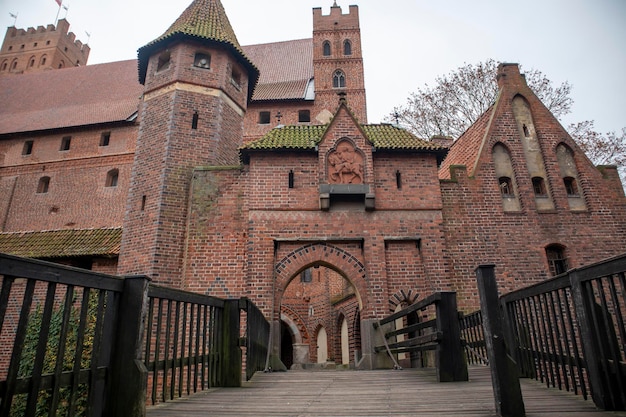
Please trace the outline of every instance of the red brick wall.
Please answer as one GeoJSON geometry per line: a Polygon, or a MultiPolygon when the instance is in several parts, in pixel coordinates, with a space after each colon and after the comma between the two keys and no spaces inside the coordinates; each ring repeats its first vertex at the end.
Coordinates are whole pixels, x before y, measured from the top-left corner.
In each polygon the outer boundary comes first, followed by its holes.
{"type": "Polygon", "coordinates": [[[0,199],[0,223],[4,232],[49,230],[69,228],[79,229],[84,228],[121,227],[133,160],[136,125],[124,127],[105,127],[62,134],[24,136],[0,141],[0,153],[4,155],[4,162],[0,170],[0,192],[7,198],[0,199]],[[117,187],[106,187],[107,172],[117,168],[119,172],[117,187]],[[45,176],[50,178],[48,193],[37,193],[38,181],[45,176]],[[71,136],[70,150],[59,151],[63,136],[71,136]],[[109,146],[99,146],[102,132],[111,132],[109,146]],[[26,140],[33,141],[32,154],[21,155],[26,140]]]}
{"type": "Polygon", "coordinates": [[[458,291],[459,307],[466,310],[477,309],[478,303],[474,270],[480,264],[495,263],[500,292],[504,293],[550,277],[545,247],[552,244],[563,245],[569,268],[580,266],[621,253],[626,245],[626,203],[620,185],[615,182],[614,169],[606,177],[590,163],[556,120],[524,84],[515,67],[507,67],[507,75],[501,78],[502,91],[493,120],[474,171],[467,173],[475,167],[452,167],[452,181],[441,181],[446,252],[450,260],[450,275],[454,290],[458,291]],[[516,94],[522,94],[529,103],[545,166],[550,194],[555,203],[555,210],[542,211],[537,209],[521,143],[522,139],[512,112],[511,103],[516,94]],[[491,157],[492,148],[498,142],[504,144],[510,151],[521,207],[521,212],[504,212],[500,192],[491,157]],[[556,146],[563,142],[573,150],[581,191],[587,211],[570,211],[556,155],[556,146]]]}
{"type": "Polygon", "coordinates": [[[230,54],[222,50],[207,50],[196,44],[177,44],[170,47],[170,68],[155,73],[158,53],[151,57],[146,80],[146,91],[142,108],[142,118],[132,182],[128,200],[120,263],[120,273],[147,274],[157,282],[182,287],[188,200],[194,167],[206,165],[234,165],[239,163],[238,151],[243,133],[243,118],[247,89],[247,76],[243,73],[240,89],[233,85],[230,74],[230,67],[239,67],[230,54]],[[198,52],[211,52],[211,70],[193,67],[194,54],[198,52]],[[195,112],[199,115],[197,129],[191,128],[195,112]]]}

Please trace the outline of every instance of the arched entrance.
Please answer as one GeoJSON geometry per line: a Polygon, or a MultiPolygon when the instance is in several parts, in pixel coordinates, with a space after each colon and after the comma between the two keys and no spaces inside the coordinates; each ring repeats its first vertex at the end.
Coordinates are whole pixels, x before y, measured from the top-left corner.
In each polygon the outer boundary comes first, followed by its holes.
{"type": "Polygon", "coordinates": [[[360,317],[364,297],[359,288],[366,288],[364,269],[361,262],[345,250],[325,243],[296,248],[277,264],[276,295],[275,305],[279,305],[282,324],[289,321],[295,323],[291,327],[281,324],[280,341],[275,340],[275,346],[280,346],[280,356],[287,368],[323,363],[332,367],[335,363],[353,364],[354,352],[350,349],[361,345],[359,332],[355,335],[356,326],[351,325],[360,317]],[[295,326],[301,334],[310,334],[311,338],[298,343],[293,337],[295,326]],[[309,355],[297,354],[305,349],[309,355]],[[343,322],[338,320],[340,316],[344,317],[343,322]],[[290,357],[289,352],[294,352],[290,357]]]}

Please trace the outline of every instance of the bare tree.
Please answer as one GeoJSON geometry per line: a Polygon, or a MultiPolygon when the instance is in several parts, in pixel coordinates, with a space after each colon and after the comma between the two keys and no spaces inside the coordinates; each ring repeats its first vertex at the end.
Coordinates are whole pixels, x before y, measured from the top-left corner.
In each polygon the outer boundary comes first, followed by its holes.
{"type": "MultiPolygon", "coordinates": [[[[410,95],[405,106],[396,107],[388,117],[387,121],[396,119],[399,123],[419,137],[428,139],[434,136],[448,136],[457,138],[489,108],[495,101],[498,91],[496,80],[497,63],[492,59],[476,64],[467,64],[445,75],[437,77],[433,86],[426,85],[410,95]]],[[[569,113],[573,102],[570,97],[571,85],[565,81],[556,88],[544,74],[537,70],[529,70],[525,74],[528,85],[557,118],[569,113]]]]}
{"type": "MultiPolygon", "coordinates": [[[[437,77],[433,86],[426,85],[410,95],[405,105],[396,107],[386,120],[396,122],[419,137],[427,139],[437,136],[446,136],[455,139],[463,134],[495,101],[498,91],[496,79],[498,63],[490,59],[476,64],[467,64],[445,75],[437,77]]],[[[622,129],[621,136],[612,131],[602,135],[594,129],[594,121],[586,121],[569,125],[567,130],[594,164],[612,164],[620,167],[621,178],[626,179],[626,128],[622,129]]],[[[524,72],[527,84],[557,119],[570,113],[573,101],[570,95],[572,86],[566,81],[556,86],[540,71],[532,69],[524,72]]]]}

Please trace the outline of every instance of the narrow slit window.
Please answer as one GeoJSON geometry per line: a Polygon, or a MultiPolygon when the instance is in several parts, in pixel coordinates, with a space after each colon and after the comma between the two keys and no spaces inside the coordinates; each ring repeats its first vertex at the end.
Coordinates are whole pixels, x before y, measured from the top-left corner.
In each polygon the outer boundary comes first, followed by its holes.
{"type": "Polygon", "coordinates": [[[293,189],[294,187],[294,174],[293,170],[290,170],[288,176],[288,188],[293,189]]]}
{"type": "Polygon", "coordinates": [[[310,268],[306,269],[301,272],[301,282],[305,283],[309,283],[312,282],[312,272],[310,268]]]}
{"type": "Polygon", "coordinates": [[[197,111],[193,113],[192,122],[191,128],[195,130],[196,129],[198,128],[198,124],[199,116],[197,111]]]}
{"type": "Polygon", "coordinates": [[[401,173],[398,169],[395,174],[396,180],[396,185],[398,190],[402,189],[402,178],[401,173]]]}
{"type": "Polygon", "coordinates": [[[529,132],[528,128],[524,123],[523,128],[523,132],[525,137],[529,137],[529,132]]]}
{"type": "Polygon", "coordinates": [[[140,210],[143,211],[145,210],[146,202],[146,195],[143,195],[142,198],[140,210]]]}

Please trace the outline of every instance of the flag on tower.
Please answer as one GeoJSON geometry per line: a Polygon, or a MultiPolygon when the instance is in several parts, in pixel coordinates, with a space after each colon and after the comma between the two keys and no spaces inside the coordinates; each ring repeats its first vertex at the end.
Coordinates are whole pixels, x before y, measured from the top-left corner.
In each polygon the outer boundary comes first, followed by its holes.
{"type": "Polygon", "coordinates": [[[62,0],[55,0],[55,1],[58,5],[60,8],[62,4],[62,0]]]}

